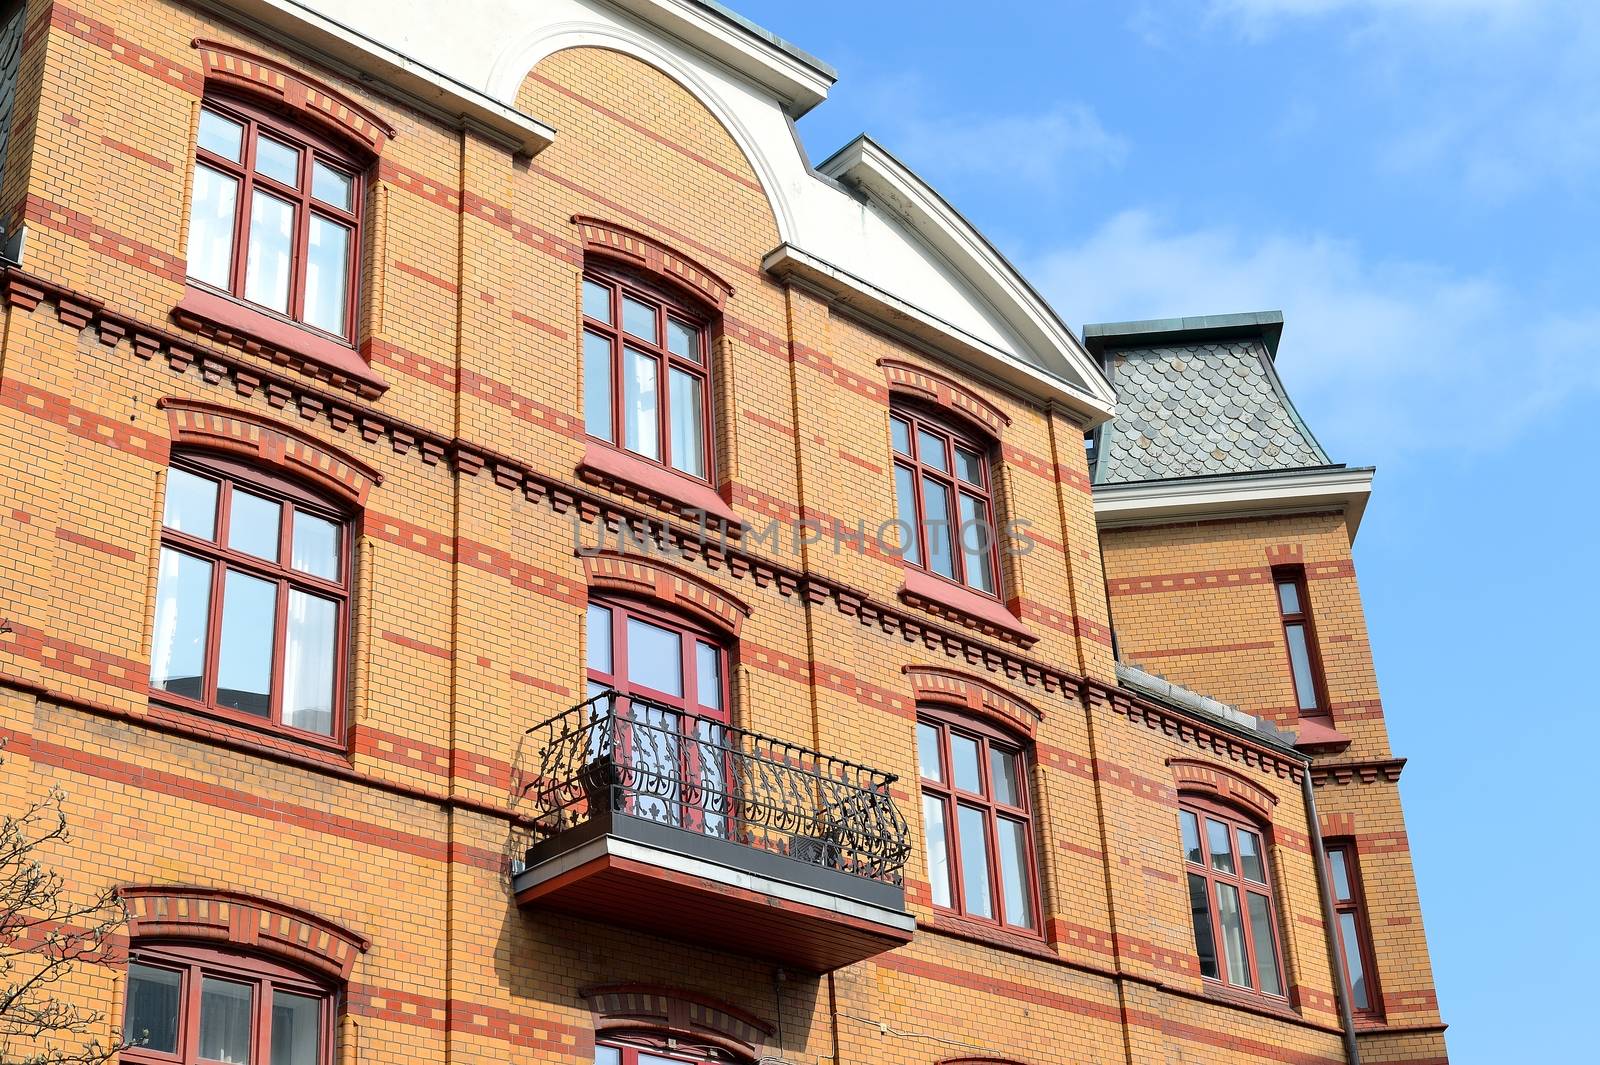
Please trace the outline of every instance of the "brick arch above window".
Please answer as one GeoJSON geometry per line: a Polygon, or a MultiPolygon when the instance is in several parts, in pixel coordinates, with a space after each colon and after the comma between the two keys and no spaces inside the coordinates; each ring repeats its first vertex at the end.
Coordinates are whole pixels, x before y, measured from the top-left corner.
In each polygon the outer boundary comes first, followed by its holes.
{"type": "Polygon", "coordinates": [[[295,428],[244,411],[198,401],[168,398],[158,401],[158,406],[167,412],[172,444],[176,448],[196,448],[241,456],[299,480],[308,481],[348,503],[363,506],[372,487],[382,483],[382,475],[368,464],[295,428]]]}
{"type": "Polygon", "coordinates": [[[950,706],[991,722],[1008,731],[1019,732],[1031,738],[1044,714],[1030,703],[1007,692],[982,678],[944,667],[928,666],[905,666],[902,670],[912,685],[914,698],[918,703],[950,706]]]}
{"type": "Polygon", "coordinates": [[[341,981],[347,980],[358,957],[371,947],[368,938],[316,915],[268,899],[239,892],[195,886],[151,885],[124,887],[119,891],[129,910],[129,935],[135,939],[175,939],[221,943],[268,955],[341,981]]]}
{"type": "Polygon", "coordinates": [[[994,441],[998,441],[1004,428],[1010,425],[1010,417],[960,382],[922,366],[900,360],[884,358],[876,361],[884,371],[890,394],[913,397],[932,404],[966,424],[979,429],[994,441]]]}
{"type": "Polygon", "coordinates": [[[737,638],[743,622],[753,612],[746,603],[687,570],[658,560],[611,552],[584,554],[585,575],[591,592],[602,591],[649,599],[677,612],[691,616],[732,638],[737,638]]]}
{"type": "Polygon", "coordinates": [[[597,1037],[620,1031],[648,1031],[705,1043],[753,1060],[760,1056],[764,1042],[775,1033],[770,1025],[734,1006],[700,994],[659,985],[628,983],[585,988],[579,991],[594,1013],[597,1037]]]}
{"type": "Polygon", "coordinates": [[[574,215],[571,220],[577,227],[584,252],[622,263],[688,292],[720,312],[734,291],[732,286],[702,264],[654,239],[630,228],[589,216],[574,215]]]}
{"type": "Polygon", "coordinates": [[[961,1057],[941,1059],[936,1065],[1028,1065],[1019,1059],[1009,1058],[979,1056],[981,1057],[961,1057]]]}
{"type": "Polygon", "coordinates": [[[1179,792],[1205,796],[1248,811],[1270,823],[1273,811],[1279,800],[1274,794],[1240,774],[1210,763],[1186,759],[1169,759],[1167,764],[1174,774],[1179,792]]]}
{"type": "Polygon", "coordinates": [[[377,157],[395,134],[393,127],[369,110],[328,85],[264,56],[228,44],[196,38],[191,45],[201,52],[207,88],[223,88],[279,107],[333,131],[377,157]]]}

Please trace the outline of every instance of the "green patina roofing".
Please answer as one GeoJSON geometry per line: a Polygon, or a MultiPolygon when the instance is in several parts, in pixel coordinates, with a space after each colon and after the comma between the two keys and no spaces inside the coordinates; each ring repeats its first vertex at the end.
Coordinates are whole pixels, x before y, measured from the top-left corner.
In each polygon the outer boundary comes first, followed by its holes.
{"type": "Polygon", "coordinates": [[[695,4],[732,23],[744,31],[819,72],[831,81],[837,81],[838,71],[831,65],[762,27],[735,11],[714,0],[691,0],[695,4]]]}
{"type": "Polygon", "coordinates": [[[1143,320],[1085,325],[1083,334],[1085,345],[1097,356],[1108,347],[1138,346],[1144,342],[1174,344],[1190,340],[1205,340],[1236,336],[1259,336],[1265,342],[1269,355],[1275,359],[1284,321],[1281,310],[1143,320]]]}

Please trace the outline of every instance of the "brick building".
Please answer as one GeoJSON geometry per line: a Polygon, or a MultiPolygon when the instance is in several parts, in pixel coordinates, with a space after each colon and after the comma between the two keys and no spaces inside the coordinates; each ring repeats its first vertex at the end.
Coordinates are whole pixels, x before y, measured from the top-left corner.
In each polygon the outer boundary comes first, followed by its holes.
{"type": "Polygon", "coordinates": [[[1350,553],[1372,472],[1333,465],[1290,405],[1273,369],[1281,318],[1255,314],[1070,329],[946,201],[866,136],[812,166],[792,129],[834,81],[829,67],[707,0],[472,0],[444,7],[343,0],[27,0],[0,19],[3,280],[0,718],[7,803],[59,783],[69,795],[76,840],[49,856],[78,892],[120,887],[130,912],[126,957],[77,970],[70,993],[138,1036],[123,1061],[373,1065],[391,1062],[748,1063],[1445,1062],[1413,874],[1350,553]]]}

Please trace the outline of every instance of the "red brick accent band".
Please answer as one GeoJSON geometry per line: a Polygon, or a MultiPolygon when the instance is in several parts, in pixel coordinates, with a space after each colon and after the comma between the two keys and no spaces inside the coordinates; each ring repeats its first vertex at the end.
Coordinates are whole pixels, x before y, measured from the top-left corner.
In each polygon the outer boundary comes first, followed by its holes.
{"type": "Polygon", "coordinates": [[[199,401],[169,398],[158,401],[158,407],[166,410],[174,445],[209,449],[241,455],[300,479],[307,479],[357,505],[363,505],[372,486],[382,483],[382,475],[368,464],[303,432],[252,413],[199,401]]]}
{"type": "Polygon", "coordinates": [[[120,892],[129,910],[129,935],[136,940],[163,937],[217,941],[272,954],[343,981],[348,978],[358,956],[370,949],[369,939],[313,914],[260,897],[213,888],[173,885],[123,887],[120,892]]]}
{"type": "Polygon", "coordinates": [[[902,671],[910,681],[915,698],[919,701],[954,706],[998,723],[1009,729],[1019,730],[1031,737],[1043,715],[1037,708],[976,676],[944,667],[928,666],[904,666],[902,671]]]}
{"type": "Polygon", "coordinates": [[[609,552],[584,555],[585,572],[591,591],[601,589],[646,597],[693,616],[736,638],[745,619],[752,613],[747,604],[692,573],[661,561],[609,552]]]}
{"type": "Polygon", "coordinates": [[[1201,792],[1237,804],[1242,803],[1269,821],[1279,800],[1275,795],[1234,772],[1213,764],[1186,759],[1168,759],[1167,764],[1172,770],[1179,788],[1184,791],[1201,792]]]}
{"type": "Polygon", "coordinates": [[[345,95],[317,80],[288,68],[275,61],[237,47],[197,38],[191,45],[201,52],[207,86],[224,86],[287,108],[354,141],[375,155],[379,155],[395,131],[389,124],[345,95]]]}
{"type": "Polygon", "coordinates": [[[733,292],[732,286],[703,265],[634,229],[584,215],[574,215],[571,220],[578,228],[584,253],[598,255],[624,262],[688,290],[720,311],[733,292]]]}
{"type": "Polygon", "coordinates": [[[914,396],[933,403],[967,423],[973,423],[997,441],[1004,427],[1012,423],[1008,416],[969,388],[946,376],[909,362],[888,358],[879,358],[877,363],[884,371],[890,393],[914,396]]]}
{"type": "Polygon", "coordinates": [[[596,1015],[596,1032],[618,1027],[637,1027],[642,1024],[688,1035],[692,1038],[711,1038],[744,1054],[756,1057],[764,1040],[774,1034],[772,1027],[737,1007],[694,993],[650,984],[615,984],[581,989],[579,993],[590,1005],[596,1015]]]}

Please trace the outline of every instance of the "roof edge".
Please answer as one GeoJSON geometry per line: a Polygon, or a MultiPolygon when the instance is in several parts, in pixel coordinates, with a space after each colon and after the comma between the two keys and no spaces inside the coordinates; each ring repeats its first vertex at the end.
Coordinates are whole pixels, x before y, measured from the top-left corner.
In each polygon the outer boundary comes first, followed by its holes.
{"type": "Polygon", "coordinates": [[[1343,513],[1350,540],[1354,542],[1371,493],[1375,467],[1327,466],[1288,470],[1255,471],[1230,474],[1094,485],[1096,522],[1102,530],[1140,525],[1181,523],[1222,518],[1268,517],[1335,509],[1343,513]]]}
{"type": "Polygon", "coordinates": [[[1153,319],[1083,325],[1084,345],[1097,356],[1110,348],[1157,346],[1187,341],[1249,336],[1263,338],[1271,359],[1275,360],[1285,318],[1280,310],[1153,319]]]}

